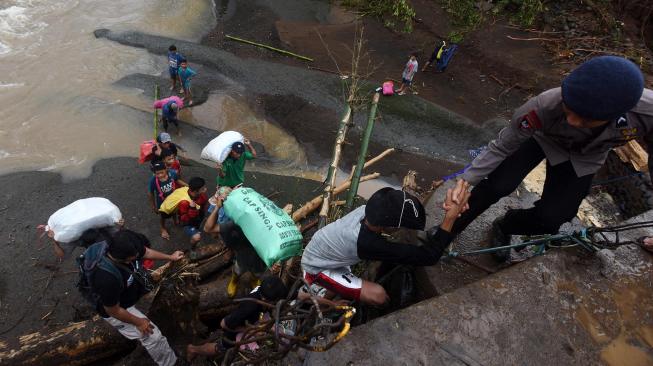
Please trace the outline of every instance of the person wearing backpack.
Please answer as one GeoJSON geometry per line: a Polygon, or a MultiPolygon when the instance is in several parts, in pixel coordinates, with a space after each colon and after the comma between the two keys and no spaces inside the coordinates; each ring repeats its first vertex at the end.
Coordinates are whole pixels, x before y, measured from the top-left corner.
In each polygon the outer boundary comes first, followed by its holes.
{"type": "Polygon", "coordinates": [[[137,233],[130,230],[121,230],[112,235],[108,243],[104,241],[91,245],[79,259],[80,269],[80,282],[79,287],[85,297],[94,304],[99,315],[121,333],[126,338],[139,341],[158,365],[163,366],[173,366],[178,358],[156,325],[134,306],[143,295],[152,290],[145,272],[141,268],[141,259],[176,261],[184,257],[182,251],[176,251],[170,255],[165,254],[144,246],[137,233]]]}
{"type": "Polygon", "coordinates": [[[169,239],[169,234],[165,226],[165,221],[174,215],[167,214],[159,211],[159,209],[165,198],[171,194],[177,188],[186,186],[188,185],[177,176],[177,172],[173,169],[168,169],[163,161],[157,161],[152,163],[151,168],[153,175],[149,180],[148,189],[148,195],[151,207],[154,213],[160,215],[160,223],[161,237],[167,240],[169,239]]]}

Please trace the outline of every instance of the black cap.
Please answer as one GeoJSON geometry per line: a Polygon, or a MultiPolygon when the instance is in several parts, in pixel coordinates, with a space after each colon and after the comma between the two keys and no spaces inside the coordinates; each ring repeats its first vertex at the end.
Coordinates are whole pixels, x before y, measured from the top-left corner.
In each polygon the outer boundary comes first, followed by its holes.
{"type": "Polygon", "coordinates": [[[151,168],[152,172],[154,172],[167,169],[167,168],[164,162],[160,160],[156,160],[151,163],[151,168]]]}
{"type": "Polygon", "coordinates": [[[245,147],[243,143],[241,142],[236,142],[232,144],[232,151],[241,154],[245,151],[245,147]]]}
{"type": "Polygon", "coordinates": [[[425,226],[425,209],[417,197],[403,191],[387,187],[379,190],[372,195],[368,201],[365,210],[365,215],[367,220],[371,225],[383,227],[399,227],[417,230],[423,230],[425,226]]]}

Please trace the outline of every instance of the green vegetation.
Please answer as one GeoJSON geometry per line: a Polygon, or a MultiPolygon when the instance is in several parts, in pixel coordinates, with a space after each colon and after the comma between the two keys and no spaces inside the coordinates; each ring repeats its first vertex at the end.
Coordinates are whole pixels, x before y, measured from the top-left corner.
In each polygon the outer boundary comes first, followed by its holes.
{"type": "MultiPolygon", "coordinates": [[[[479,1],[473,0],[439,0],[444,8],[449,14],[456,29],[449,33],[449,38],[450,42],[457,43],[461,42],[466,34],[476,29],[484,20],[484,12],[478,8],[479,1]]],[[[544,5],[542,0],[498,0],[492,5],[491,12],[494,16],[508,15],[513,22],[526,27],[532,26],[539,16],[545,9],[544,5]]]]}
{"type": "Polygon", "coordinates": [[[402,31],[408,33],[412,32],[413,28],[413,19],[415,15],[415,11],[411,5],[409,0],[343,0],[341,5],[358,10],[362,16],[370,15],[383,20],[385,26],[389,28],[402,31]],[[399,29],[400,26],[404,28],[399,29]]]}
{"type": "Polygon", "coordinates": [[[540,0],[500,0],[493,9],[492,12],[495,14],[505,13],[510,14],[511,21],[525,27],[529,27],[532,26],[539,16],[544,10],[544,3],[540,0]]]}

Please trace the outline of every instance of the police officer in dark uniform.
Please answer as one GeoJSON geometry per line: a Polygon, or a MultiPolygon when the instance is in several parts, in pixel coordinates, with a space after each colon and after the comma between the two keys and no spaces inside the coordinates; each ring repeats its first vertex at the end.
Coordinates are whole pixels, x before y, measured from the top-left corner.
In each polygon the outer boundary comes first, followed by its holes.
{"type": "MultiPolygon", "coordinates": [[[[642,136],[651,150],[653,146],[653,90],[644,89],[644,78],[638,67],[627,59],[611,56],[604,56],[589,60],[574,70],[564,79],[560,88],[551,89],[531,99],[516,110],[511,121],[475,160],[462,177],[474,186],[469,201],[469,208],[455,223],[451,234],[459,234],[479,215],[498,200],[514,191],[523,180],[542,160],[546,158],[546,177],[541,198],[531,208],[510,210],[493,224],[493,246],[509,245],[510,235],[528,235],[556,233],[561,225],[575,217],[582,200],[590,191],[593,176],[604,163],[610,150],[642,136]]],[[[507,259],[510,252],[504,251],[497,256],[502,260],[507,259]]],[[[648,167],[652,168],[653,159],[649,159],[648,167]]]]}

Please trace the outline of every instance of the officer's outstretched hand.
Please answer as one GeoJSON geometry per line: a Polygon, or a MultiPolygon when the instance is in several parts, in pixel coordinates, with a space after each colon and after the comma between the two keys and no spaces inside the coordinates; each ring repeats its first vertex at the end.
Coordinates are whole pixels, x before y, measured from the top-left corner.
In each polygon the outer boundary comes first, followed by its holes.
{"type": "Polygon", "coordinates": [[[463,180],[459,180],[456,185],[453,189],[448,189],[447,193],[446,198],[443,204],[443,209],[446,211],[445,215],[451,218],[455,218],[459,217],[462,213],[468,209],[468,200],[470,195],[469,188],[469,183],[463,180]]]}

